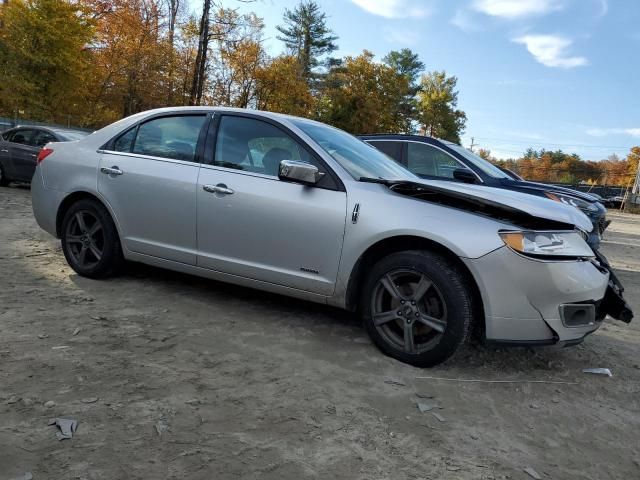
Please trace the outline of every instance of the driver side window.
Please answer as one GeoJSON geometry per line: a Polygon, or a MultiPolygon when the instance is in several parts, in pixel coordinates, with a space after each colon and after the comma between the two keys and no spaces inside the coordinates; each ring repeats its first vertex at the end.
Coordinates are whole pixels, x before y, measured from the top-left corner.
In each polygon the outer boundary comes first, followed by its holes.
{"type": "Polygon", "coordinates": [[[219,124],[213,165],[230,168],[277,177],[281,160],[294,160],[316,165],[320,168],[307,151],[295,140],[281,129],[266,122],[249,118],[223,115],[219,124]]]}

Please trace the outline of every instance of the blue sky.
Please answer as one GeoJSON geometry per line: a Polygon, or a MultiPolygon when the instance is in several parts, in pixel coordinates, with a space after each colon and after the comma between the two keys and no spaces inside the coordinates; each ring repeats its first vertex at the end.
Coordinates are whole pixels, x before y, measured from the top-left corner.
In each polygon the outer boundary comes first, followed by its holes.
{"type": "MultiPolygon", "coordinates": [[[[561,149],[579,154],[586,159],[599,160],[613,153],[624,156],[631,146],[640,144],[640,0],[318,0],[329,18],[328,23],[339,37],[337,56],[357,55],[364,49],[371,50],[379,61],[388,51],[408,47],[418,53],[428,70],[443,70],[458,77],[459,107],[467,113],[468,119],[462,143],[468,147],[473,136],[476,143],[501,158],[518,156],[528,147],[561,149]]],[[[239,7],[241,11],[254,11],[265,20],[266,47],[272,56],[280,53],[284,46],[276,38],[275,26],[282,23],[284,7],[292,8],[296,2],[291,0],[260,0],[250,3],[226,0],[224,6],[239,7]]]]}

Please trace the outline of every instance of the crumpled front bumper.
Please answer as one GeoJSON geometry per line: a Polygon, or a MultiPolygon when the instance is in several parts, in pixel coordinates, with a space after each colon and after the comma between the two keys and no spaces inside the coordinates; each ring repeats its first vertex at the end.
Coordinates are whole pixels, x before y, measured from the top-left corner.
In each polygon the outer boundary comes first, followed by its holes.
{"type": "Polygon", "coordinates": [[[596,257],[595,264],[600,268],[609,272],[609,283],[604,297],[599,306],[603,316],[608,314],[613,318],[622,321],[626,323],[630,323],[634,316],[630,306],[626,302],[623,296],[624,288],[614,272],[605,256],[598,251],[595,251],[596,257]]]}
{"type": "Polygon", "coordinates": [[[632,314],[615,285],[617,279],[611,275],[610,267],[599,259],[574,261],[540,261],[523,256],[506,247],[502,247],[478,259],[463,259],[476,280],[482,297],[485,319],[485,334],[488,341],[507,344],[527,345],[577,344],[587,335],[598,329],[607,314],[623,320],[630,320],[632,314]]]}

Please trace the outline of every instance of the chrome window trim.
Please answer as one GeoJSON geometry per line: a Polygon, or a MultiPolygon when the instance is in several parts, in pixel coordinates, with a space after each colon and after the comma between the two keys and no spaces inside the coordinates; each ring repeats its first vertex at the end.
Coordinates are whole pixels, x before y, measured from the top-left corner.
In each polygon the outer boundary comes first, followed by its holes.
{"type": "Polygon", "coordinates": [[[110,150],[103,149],[99,149],[95,152],[102,154],[116,155],[123,156],[146,159],[157,161],[187,165],[197,167],[201,165],[198,161],[188,161],[147,155],[131,153],[132,152],[122,152],[110,150]]]}
{"type": "MultiPolygon", "coordinates": [[[[391,142],[410,143],[414,143],[422,145],[426,145],[430,147],[435,148],[439,150],[450,157],[454,160],[464,168],[471,171],[477,178],[481,183],[485,183],[481,177],[474,170],[470,168],[448,152],[437,146],[424,142],[413,140],[384,139],[367,139],[362,141],[370,144],[374,142],[391,142]]],[[[435,177],[439,179],[452,180],[456,181],[454,178],[442,177],[435,177]]],[[[408,164],[408,157],[407,159],[407,165],[405,168],[409,169],[408,164]]],[[[408,156],[408,150],[407,153],[408,156]]]]}

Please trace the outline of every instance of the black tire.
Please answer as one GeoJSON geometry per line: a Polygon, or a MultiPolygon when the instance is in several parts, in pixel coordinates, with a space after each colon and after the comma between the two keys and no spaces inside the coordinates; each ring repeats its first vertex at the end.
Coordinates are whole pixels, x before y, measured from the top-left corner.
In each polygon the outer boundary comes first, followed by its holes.
{"type": "Polygon", "coordinates": [[[62,223],[61,234],[62,247],[66,260],[75,272],[82,276],[95,279],[106,278],[118,272],[121,268],[124,262],[119,236],[114,223],[108,211],[100,202],[90,199],[83,199],[73,204],[66,212],[62,223]],[[87,241],[86,237],[96,228],[96,232],[87,241]],[[78,218],[82,218],[82,225],[87,228],[80,228],[78,218]],[[85,250],[84,258],[81,254],[85,250]]]}
{"type": "Polygon", "coordinates": [[[459,267],[442,255],[427,251],[406,251],[389,255],[376,263],[367,275],[362,291],[360,306],[366,329],[372,340],[383,353],[403,362],[419,367],[430,367],[446,361],[470,336],[474,320],[473,291],[466,276],[459,267]]]}
{"type": "Polygon", "coordinates": [[[0,163],[0,186],[4,187],[9,185],[10,179],[6,177],[5,171],[2,165],[0,163]]]}

